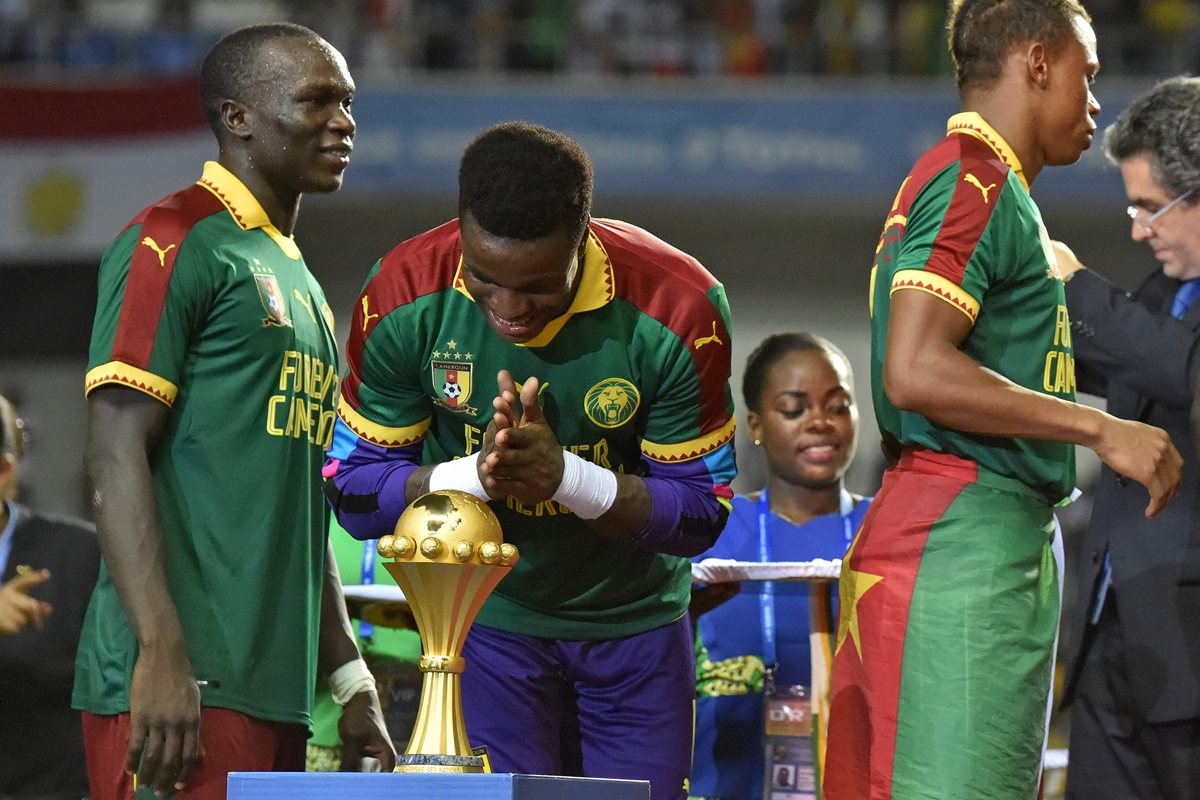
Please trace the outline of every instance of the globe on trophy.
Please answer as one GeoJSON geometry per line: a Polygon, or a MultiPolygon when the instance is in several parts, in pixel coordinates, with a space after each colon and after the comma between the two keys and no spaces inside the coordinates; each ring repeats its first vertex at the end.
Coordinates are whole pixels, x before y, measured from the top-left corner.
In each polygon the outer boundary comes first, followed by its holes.
{"type": "Polygon", "coordinates": [[[461,654],[469,628],[487,597],[518,560],[517,548],[504,542],[499,522],[488,505],[467,492],[441,489],[418,497],[401,515],[392,534],[378,539],[377,550],[385,566],[403,592],[413,613],[424,651],[418,666],[422,674],[422,692],[417,716],[406,752],[397,759],[396,773],[457,773],[486,771],[483,758],[472,753],[465,726],[461,703],[461,675],[466,664],[461,654]]]}

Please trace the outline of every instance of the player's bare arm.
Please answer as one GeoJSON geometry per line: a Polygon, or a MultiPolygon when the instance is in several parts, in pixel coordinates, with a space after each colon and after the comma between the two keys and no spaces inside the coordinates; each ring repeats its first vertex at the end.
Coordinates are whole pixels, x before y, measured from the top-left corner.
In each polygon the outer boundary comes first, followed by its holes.
{"type": "Polygon", "coordinates": [[[897,408],[919,414],[939,424],[962,431],[991,436],[1030,438],[1081,444],[1095,451],[1105,463],[1117,472],[1141,483],[1151,494],[1146,516],[1153,516],[1176,494],[1183,462],[1164,431],[1142,423],[1121,420],[1095,409],[1025,389],[982,367],[959,349],[971,329],[970,321],[961,311],[940,299],[919,290],[901,289],[892,295],[883,379],[888,397],[897,408]]]}
{"type": "MultiPolygon", "coordinates": [[[[363,757],[378,759],[384,772],[390,772],[394,767],[396,755],[386,728],[376,688],[373,681],[367,683],[345,703],[338,725],[339,737],[342,742],[341,771],[359,771],[363,757]]],[[[341,587],[341,582],[332,546],[327,543],[325,576],[323,582],[318,655],[319,669],[327,676],[346,664],[361,661],[361,656],[354,638],[341,587]]]]}
{"type": "Polygon", "coordinates": [[[100,546],[108,571],[139,645],[130,688],[130,735],[124,767],[129,773],[137,772],[139,783],[161,793],[184,788],[202,750],[200,736],[200,696],[190,662],[176,608],[167,588],[163,539],[150,470],[150,458],[161,437],[170,409],[158,400],[129,388],[102,385],[90,393],[88,403],[88,438],[84,457],[100,546]]]}

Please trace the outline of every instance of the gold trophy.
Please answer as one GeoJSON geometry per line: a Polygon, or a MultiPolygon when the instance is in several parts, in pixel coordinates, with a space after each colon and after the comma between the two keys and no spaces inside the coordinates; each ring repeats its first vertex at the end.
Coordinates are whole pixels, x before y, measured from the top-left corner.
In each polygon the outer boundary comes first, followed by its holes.
{"type": "Polygon", "coordinates": [[[503,542],[499,522],[488,505],[467,492],[440,489],[417,498],[400,516],[393,534],[378,539],[378,555],[395,560],[383,563],[408,600],[421,638],[423,654],[418,665],[423,675],[420,705],[406,753],[397,759],[396,773],[484,773],[484,758],[472,754],[462,713],[460,675],[466,666],[461,654],[468,630],[485,600],[518,559],[517,548],[503,542]]]}

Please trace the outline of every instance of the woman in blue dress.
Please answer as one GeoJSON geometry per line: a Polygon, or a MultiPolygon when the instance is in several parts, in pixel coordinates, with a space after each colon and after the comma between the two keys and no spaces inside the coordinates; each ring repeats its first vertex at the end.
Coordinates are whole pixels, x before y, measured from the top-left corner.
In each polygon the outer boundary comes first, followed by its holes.
{"type": "MultiPolygon", "coordinates": [[[[768,473],[766,485],[759,493],[735,496],[729,522],[714,547],[695,559],[716,558],[744,561],[804,561],[842,558],[865,513],[870,500],[847,492],[842,482],[857,446],[858,416],[850,364],[840,349],[821,337],[800,332],[768,336],[748,358],[742,383],[748,428],[755,445],[764,449],[768,473]]],[[[764,796],[764,686],[770,666],[776,692],[795,685],[811,686],[808,583],[788,581],[744,581],[696,589],[692,606],[697,628],[697,675],[696,744],[690,788],[691,797],[727,800],[761,800],[764,796]]]]}

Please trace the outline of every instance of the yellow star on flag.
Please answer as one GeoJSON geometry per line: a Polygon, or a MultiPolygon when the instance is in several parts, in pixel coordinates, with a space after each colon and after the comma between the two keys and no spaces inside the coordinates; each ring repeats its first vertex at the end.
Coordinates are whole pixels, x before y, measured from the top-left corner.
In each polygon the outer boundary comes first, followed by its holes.
{"type": "Polygon", "coordinates": [[[843,571],[840,580],[843,587],[849,589],[847,602],[843,602],[840,611],[836,646],[834,652],[835,656],[839,653],[848,635],[852,639],[861,662],[862,658],[861,636],[858,617],[858,604],[867,591],[883,580],[883,576],[860,572],[848,569],[854,549],[853,545],[843,560],[843,571]]]}

